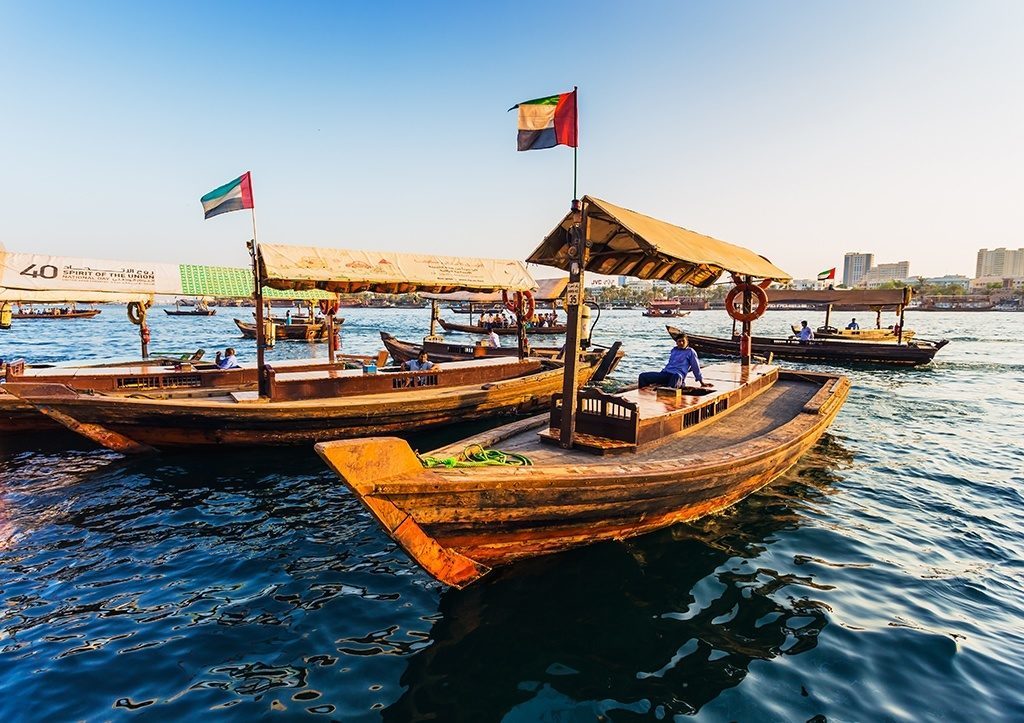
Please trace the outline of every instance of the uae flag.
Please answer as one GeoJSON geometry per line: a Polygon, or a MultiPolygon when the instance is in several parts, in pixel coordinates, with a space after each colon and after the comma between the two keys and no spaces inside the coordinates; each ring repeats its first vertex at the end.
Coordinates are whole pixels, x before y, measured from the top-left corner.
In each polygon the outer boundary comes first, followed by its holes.
{"type": "Polygon", "coordinates": [[[545,149],[560,145],[576,148],[578,144],[577,90],[570,92],[522,102],[508,110],[518,109],[518,151],[545,149]]]}
{"type": "Polygon", "coordinates": [[[204,210],[204,218],[208,219],[217,215],[238,210],[254,208],[250,172],[247,172],[240,177],[206,194],[200,199],[204,210]]]}
{"type": "Polygon", "coordinates": [[[822,281],[829,280],[833,280],[835,277],[836,268],[834,266],[833,268],[819,272],[816,280],[822,281]]]}

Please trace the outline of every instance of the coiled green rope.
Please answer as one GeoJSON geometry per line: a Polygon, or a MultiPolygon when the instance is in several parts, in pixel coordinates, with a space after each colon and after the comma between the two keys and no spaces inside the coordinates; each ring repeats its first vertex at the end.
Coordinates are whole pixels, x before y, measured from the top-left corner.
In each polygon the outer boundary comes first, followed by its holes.
{"type": "Polygon", "coordinates": [[[532,460],[521,454],[496,450],[488,450],[477,443],[466,447],[459,456],[444,458],[417,455],[425,468],[442,467],[452,468],[461,467],[494,466],[533,466],[532,460]]]}

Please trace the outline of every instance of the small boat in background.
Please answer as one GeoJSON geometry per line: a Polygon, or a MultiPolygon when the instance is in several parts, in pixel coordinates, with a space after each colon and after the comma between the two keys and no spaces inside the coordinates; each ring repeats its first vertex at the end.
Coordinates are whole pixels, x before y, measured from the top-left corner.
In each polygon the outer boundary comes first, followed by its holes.
{"type": "MultiPolygon", "coordinates": [[[[287,323],[274,321],[275,339],[286,340],[295,340],[318,341],[326,339],[328,334],[328,326],[326,322],[303,323],[287,323]]],[[[234,322],[245,338],[257,338],[257,327],[255,323],[247,323],[235,317],[234,322]]],[[[334,320],[336,328],[344,322],[344,318],[338,318],[334,320]]]]}
{"type": "Polygon", "coordinates": [[[175,300],[175,310],[164,309],[165,314],[171,316],[212,316],[216,314],[216,309],[212,309],[207,306],[205,302],[201,301],[193,305],[187,305],[183,309],[180,300],[175,300]]]}
{"type": "Polygon", "coordinates": [[[65,307],[54,307],[37,311],[31,308],[27,311],[16,311],[12,313],[12,319],[45,319],[54,320],[90,318],[94,317],[102,312],[98,309],[77,310],[73,308],[65,307]]]}

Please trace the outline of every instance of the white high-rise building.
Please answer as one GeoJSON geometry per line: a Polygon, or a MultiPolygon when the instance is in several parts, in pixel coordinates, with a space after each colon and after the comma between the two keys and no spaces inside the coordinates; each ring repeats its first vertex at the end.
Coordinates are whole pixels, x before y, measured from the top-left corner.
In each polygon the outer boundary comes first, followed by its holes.
{"type": "Polygon", "coordinates": [[[859,284],[868,288],[873,288],[884,285],[891,281],[906,281],[909,277],[909,261],[902,261],[894,263],[883,263],[872,267],[860,280],[859,284]]]}
{"type": "Polygon", "coordinates": [[[848,287],[856,286],[867,272],[872,268],[874,260],[874,255],[869,253],[847,252],[844,257],[843,276],[843,284],[848,287]]]}

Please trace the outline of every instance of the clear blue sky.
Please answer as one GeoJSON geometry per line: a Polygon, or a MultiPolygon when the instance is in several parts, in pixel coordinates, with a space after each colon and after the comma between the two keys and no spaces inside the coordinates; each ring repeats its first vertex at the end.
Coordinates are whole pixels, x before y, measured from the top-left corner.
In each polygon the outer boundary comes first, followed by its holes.
{"type": "Polygon", "coordinates": [[[516,153],[516,117],[505,109],[521,100],[580,87],[580,191],[756,250],[800,278],[840,264],[845,250],[872,251],[879,262],[910,260],[912,274],[972,273],[978,247],[1024,246],[1024,2],[599,2],[504,3],[0,2],[0,243],[13,250],[120,259],[243,265],[251,229],[247,212],[203,220],[198,197],[251,169],[260,239],[266,241],[523,258],[560,219],[571,197],[572,151],[566,148],[516,153]]]}

